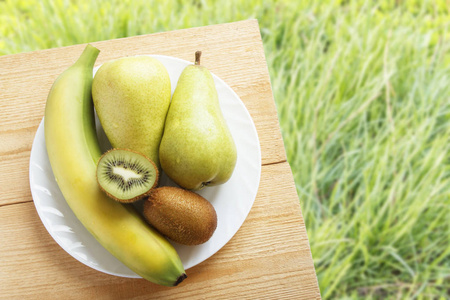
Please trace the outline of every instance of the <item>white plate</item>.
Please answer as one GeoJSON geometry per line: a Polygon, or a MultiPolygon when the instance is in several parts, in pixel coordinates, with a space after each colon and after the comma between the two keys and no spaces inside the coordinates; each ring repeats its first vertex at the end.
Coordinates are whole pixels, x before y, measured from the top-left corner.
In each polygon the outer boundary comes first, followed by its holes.
{"type": "MultiPolygon", "coordinates": [[[[188,269],[204,261],[218,251],[231,239],[241,226],[246,218],[254,202],[260,182],[261,164],[260,144],[255,127],[250,115],[242,102],[234,91],[222,80],[213,74],[219,98],[221,108],[237,147],[238,156],[235,171],[228,182],[219,186],[205,188],[198,193],[211,202],[217,212],[218,220],[217,229],[209,241],[201,245],[195,246],[186,246],[172,243],[179,254],[185,269],[188,269]]],[[[45,227],[58,244],[74,258],[88,266],[102,272],[118,276],[136,278],[141,278],[119,261],[100,245],[78,220],[70,209],[56,183],[47,154],[44,135],[44,124],[43,119],[36,133],[31,152],[29,176],[32,195],[37,211],[45,227]]],[[[177,58],[157,55],[148,55],[156,58],[163,63],[169,72],[173,93],[180,74],[185,67],[191,63],[177,58]]],[[[96,117],[98,135],[102,150],[106,151],[111,147],[96,117]]],[[[161,179],[161,185],[176,185],[163,173],[161,179]]],[[[98,68],[94,68],[94,75],[98,68]]]]}

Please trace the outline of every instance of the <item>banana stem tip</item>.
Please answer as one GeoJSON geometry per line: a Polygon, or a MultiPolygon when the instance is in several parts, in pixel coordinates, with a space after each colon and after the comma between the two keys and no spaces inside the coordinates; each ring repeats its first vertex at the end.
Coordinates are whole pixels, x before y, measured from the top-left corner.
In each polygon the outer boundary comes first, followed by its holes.
{"type": "Polygon", "coordinates": [[[187,278],[187,275],[184,273],[178,277],[177,280],[174,284],[174,286],[176,286],[182,282],[183,280],[187,278]]]}

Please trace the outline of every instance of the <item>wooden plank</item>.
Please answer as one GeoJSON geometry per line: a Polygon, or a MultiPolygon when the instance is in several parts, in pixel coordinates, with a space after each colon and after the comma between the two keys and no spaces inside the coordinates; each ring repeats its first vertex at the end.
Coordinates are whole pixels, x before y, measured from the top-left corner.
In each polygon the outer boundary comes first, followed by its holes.
{"type": "Polygon", "coordinates": [[[131,279],[112,276],[94,270],[77,261],[64,251],[49,235],[40,220],[32,202],[4,206],[0,208],[0,235],[2,239],[0,246],[0,298],[41,299],[48,299],[56,296],[60,299],[182,299],[186,298],[209,299],[319,299],[320,295],[304,224],[302,220],[300,208],[289,165],[285,162],[263,166],[260,188],[253,207],[248,217],[236,235],[218,252],[210,258],[197,266],[187,270],[188,277],[179,287],[169,288],[156,285],[141,279],[131,279]]]}
{"type": "MultiPolygon", "coordinates": [[[[227,83],[240,97],[251,114],[259,135],[262,154],[262,163],[266,164],[286,161],[285,151],[279,127],[278,119],[271,89],[270,80],[257,21],[252,20],[204,27],[91,43],[101,50],[97,61],[97,65],[109,60],[124,56],[148,54],[162,54],[192,61],[196,50],[203,50],[202,63],[227,83]]],[[[43,116],[47,94],[56,77],[78,58],[85,45],[77,45],[66,47],[18,54],[0,57],[0,151],[0,187],[6,194],[0,201],[0,205],[22,202],[25,196],[29,195],[28,186],[28,170],[29,157],[35,132],[43,116]],[[15,178],[14,185],[10,187],[11,178],[15,178]]]]}

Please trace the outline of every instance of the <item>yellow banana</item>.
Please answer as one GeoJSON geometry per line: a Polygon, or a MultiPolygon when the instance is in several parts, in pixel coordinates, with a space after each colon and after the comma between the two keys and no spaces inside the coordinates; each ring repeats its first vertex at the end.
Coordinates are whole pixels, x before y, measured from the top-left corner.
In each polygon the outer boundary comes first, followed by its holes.
{"type": "Polygon", "coordinates": [[[107,197],[100,189],[96,180],[96,164],[102,153],[99,146],[95,129],[93,104],[91,96],[92,74],[94,64],[100,50],[88,44],[77,62],[58,77],[51,88],[46,104],[44,121],[46,146],[52,169],[58,184],[68,204],[81,222],[96,239],[111,253],[137,274],[150,281],[161,285],[172,286],[176,285],[186,278],[184,268],[176,251],[166,239],[148,225],[133,207],[121,204],[107,197]]]}

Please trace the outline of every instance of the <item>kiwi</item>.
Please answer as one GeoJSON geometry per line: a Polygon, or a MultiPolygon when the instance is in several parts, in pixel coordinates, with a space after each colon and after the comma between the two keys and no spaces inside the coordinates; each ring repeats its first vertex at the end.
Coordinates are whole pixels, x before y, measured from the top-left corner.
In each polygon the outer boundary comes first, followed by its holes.
{"type": "Polygon", "coordinates": [[[217,227],[217,217],[215,209],[208,200],[193,192],[181,188],[165,186],[152,190],[148,198],[144,203],[144,208],[143,213],[148,222],[164,235],[175,242],[185,245],[198,245],[204,243],[210,239],[217,227]]]}
{"type": "Polygon", "coordinates": [[[109,150],[109,151],[102,155],[97,164],[97,180],[100,187],[108,196],[117,201],[124,203],[129,203],[134,202],[148,195],[153,188],[158,184],[159,172],[154,162],[142,154],[128,149],[116,149],[109,150]]]}

